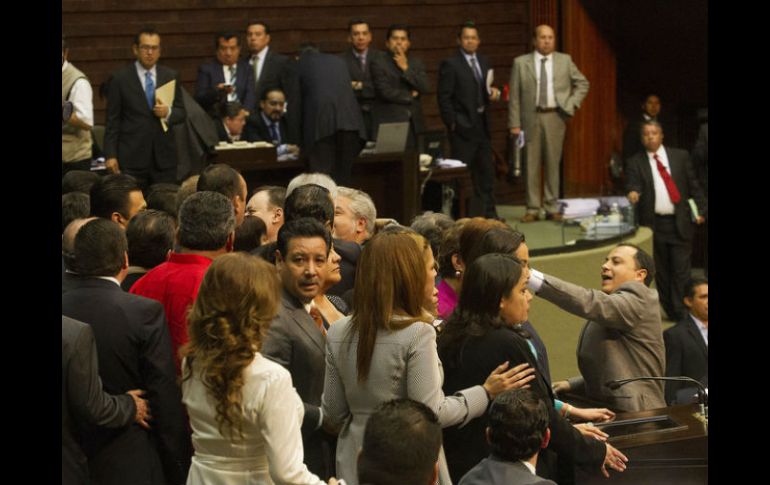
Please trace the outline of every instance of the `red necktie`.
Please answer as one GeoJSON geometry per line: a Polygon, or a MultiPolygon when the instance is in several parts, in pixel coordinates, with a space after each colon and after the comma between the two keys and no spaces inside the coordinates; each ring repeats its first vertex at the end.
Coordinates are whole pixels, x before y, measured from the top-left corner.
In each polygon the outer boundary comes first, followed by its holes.
{"type": "Polygon", "coordinates": [[[310,315],[313,319],[316,324],[323,335],[326,336],[326,330],[322,316],[319,309],[313,304],[310,308],[310,315]]]}
{"type": "Polygon", "coordinates": [[[671,176],[662,163],[659,158],[657,154],[653,154],[653,158],[655,159],[659,173],[663,180],[669,195],[670,199],[673,204],[677,204],[680,200],[681,197],[676,185],[671,176]]]}

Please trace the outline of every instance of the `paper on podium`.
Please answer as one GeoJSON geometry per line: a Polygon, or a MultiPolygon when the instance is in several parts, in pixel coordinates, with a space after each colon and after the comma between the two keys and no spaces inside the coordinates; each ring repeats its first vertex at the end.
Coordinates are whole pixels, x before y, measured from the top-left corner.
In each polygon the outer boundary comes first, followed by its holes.
{"type": "MultiPolygon", "coordinates": [[[[172,80],[167,83],[157,88],[155,92],[156,98],[160,100],[163,104],[169,107],[169,110],[173,104],[175,96],[175,87],[176,81],[172,80]]],[[[161,119],[161,122],[164,132],[168,131],[168,125],[165,119],[161,119]]]]}

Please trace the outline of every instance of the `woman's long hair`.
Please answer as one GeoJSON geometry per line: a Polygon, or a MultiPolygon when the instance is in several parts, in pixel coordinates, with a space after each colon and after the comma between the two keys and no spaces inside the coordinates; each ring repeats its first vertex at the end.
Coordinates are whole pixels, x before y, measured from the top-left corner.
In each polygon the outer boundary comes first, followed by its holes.
{"type": "Polygon", "coordinates": [[[447,321],[446,326],[438,341],[440,355],[449,357],[443,364],[451,367],[459,365],[461,348],[468,338],[482,336],[492,329],[500,328],[505,324],[499,314],[501,300],[510,294],[514,286],[520,281],[524,269],[515,257],[505,254],[494,253],[478,257],[466,271],[457,307],[447,321]]]}
{"type": "Polygon", "coordinates": [[[183,370],[183,380],[189,379],[195,370],[201,377],[202,381],[216,402],[216,419],[221,434],[226,427],[234,438],[234,430],[242,437],[242,388],[244,384],[243,371],[253,360],[256,352],[261,348],[262,340],[270,323],[277,313],[281,286],[274,267],[265,261],[244,253],[231,253],[219,257],[212,262],[201,284],[197,298],[188,315],[190,341],[181,349],[181,354],[186,357],[186,364],[183,370]]]}
{"type": "Polygon", "coordinates": [[[403,328],[417,321],[431,322],[432,317],[423,310],[424,299],[427,282],[427,269],[426,253],[430,248],[428,241],[418,234],[411,232],[384,232],[376,235],[365,245],[357,265],[350,336],[358,332],[359,339],[357,349],[357,366],[358,382],[367,380],[377,335],[379,329],[395,330],[403,328]],[[396,310],[405,314],[408,318],[393,322],[393,315],[396,310]]]}

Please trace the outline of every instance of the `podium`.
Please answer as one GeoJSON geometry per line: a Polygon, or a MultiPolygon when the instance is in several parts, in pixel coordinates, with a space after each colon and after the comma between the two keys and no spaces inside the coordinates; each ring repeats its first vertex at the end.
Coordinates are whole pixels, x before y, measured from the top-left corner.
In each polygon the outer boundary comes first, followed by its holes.
{"type": "Polygon", "coordinates": [[[576,469],[576,483],[580,485],[609,484],[700,485],[708,483],[708,425],[698,417],[699,405],[689,404],[636,412],[619,413],[613,422],[596,425],[610,435],[609,442],[628,457],[627,469],[621,473],[610,469],[611,478],[608,480],[597,471],[591,470],[589,474],[580,469],[576,469]]]}

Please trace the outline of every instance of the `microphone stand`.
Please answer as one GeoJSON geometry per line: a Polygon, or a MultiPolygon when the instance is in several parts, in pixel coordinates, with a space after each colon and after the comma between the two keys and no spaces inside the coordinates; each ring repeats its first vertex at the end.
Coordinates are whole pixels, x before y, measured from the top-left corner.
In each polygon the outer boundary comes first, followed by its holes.
{"type": "Polygon", "coordinates": [[[610,381],[604,384],[612,390],[614,390],[628,383],[643,380],[669,381],[680,382],[687,382],[694,383],[698,389],[698,401],[700,409],[699,413],[706,423],[708,422],[708,389],[703,384],[696,380],[686,376],[668,377],[663,377],[644,376],[632,378],[621,379],[610,381]]]}

